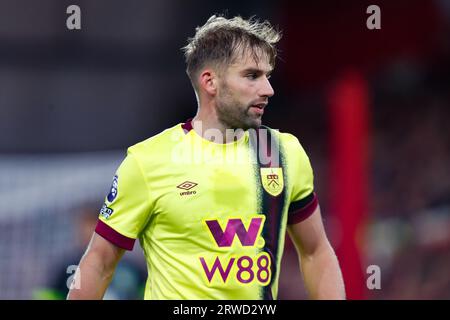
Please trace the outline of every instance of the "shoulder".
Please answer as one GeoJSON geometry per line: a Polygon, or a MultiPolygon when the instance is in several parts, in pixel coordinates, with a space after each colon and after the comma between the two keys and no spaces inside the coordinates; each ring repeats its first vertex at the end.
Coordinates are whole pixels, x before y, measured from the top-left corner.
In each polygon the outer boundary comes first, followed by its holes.
{"type": "Polygon", "coordinates": [[[264,127],[270,130],[271,134],[275,136],[278,140],[282,147],[288,154],[291,152],[296,152],[305,153],[305,152],[302,145],[299,140],[296,136],[290,133],[284,132],[279,131],[278,129],[273,129],[268,127],[264,127]]]}
{"type": "Polygon", "coordinates": [[[178,141],[179,141],[183,134],[183,131],[181,127],[181,124],[177,124],[147,139],[137,143],[133,145],[128,148],[128,154],[132,154],[137,159],[151,155],[154,157],[158,155],[162,155],[174,145],[178,141]]]}

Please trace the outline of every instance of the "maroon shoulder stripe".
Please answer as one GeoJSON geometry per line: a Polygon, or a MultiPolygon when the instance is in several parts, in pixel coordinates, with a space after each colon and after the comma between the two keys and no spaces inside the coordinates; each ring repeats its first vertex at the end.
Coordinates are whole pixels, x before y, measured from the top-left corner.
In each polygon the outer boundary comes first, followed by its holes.
{"type": "Polygon", "coordinates": [[[109,226],[99,219],[96,227],[94,231],[98,234],[115,245],[121,248],[131,251],[133,248],[135,241],[135,239],[129,238],[119,233],[109,226]]]}
{"type": "Polygon", "coordinates": [[[291,213],[289,213],[288,218],[288,224],[296,224],[306,219],[310,216],[311,216],[318,206],[318,199],[315,193],[311,201],[302,208],[295,211],[291,213]]]}

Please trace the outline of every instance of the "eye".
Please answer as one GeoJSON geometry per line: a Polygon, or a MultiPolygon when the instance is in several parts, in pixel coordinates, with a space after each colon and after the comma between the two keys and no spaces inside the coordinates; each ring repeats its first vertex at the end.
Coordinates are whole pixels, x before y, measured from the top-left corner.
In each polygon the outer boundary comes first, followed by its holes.
{"type": "Polygon", "coordinates": [[[258,75],[255,73],[250,73],[246,75],[247,78],[251,80],[254,80],[258,78],[258,75]]]}

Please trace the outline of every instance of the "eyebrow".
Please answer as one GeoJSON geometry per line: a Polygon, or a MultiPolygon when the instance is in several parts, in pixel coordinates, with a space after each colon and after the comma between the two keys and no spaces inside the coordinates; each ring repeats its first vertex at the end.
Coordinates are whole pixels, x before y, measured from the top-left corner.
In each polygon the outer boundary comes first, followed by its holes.
{"type": "Polygon", "coordinates": [[[264,70],[256,68],[250,67],[251,68],[247,68],[241,71],[242,74],[252,73],[261,74],[263,73],[270,74],[272,73],[273,69],[269,69],[266,73],[264,70]]]}

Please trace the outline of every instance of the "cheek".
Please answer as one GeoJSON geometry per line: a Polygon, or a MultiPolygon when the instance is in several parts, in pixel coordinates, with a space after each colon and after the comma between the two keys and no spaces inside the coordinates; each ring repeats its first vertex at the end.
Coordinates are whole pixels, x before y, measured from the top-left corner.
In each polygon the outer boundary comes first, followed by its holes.
{"type": "Polygon", "coordinates": [[[242,99],[252,99],[255,93],[255,86],[254,84],[250,84],[244,83],[246,84],[242,84],[238,87],[237,87],[235,91],[237,97],[238,96],[242,99]]]}
{"type": "Polygon", "coordinates": [[[235,79],[231,80],[222,89],[222,93],[221,97],[226,100],[232,100],[233,102],[237,102],[241,104],[248,104],[254,97],[256,93],[256,83],[253,83],[245,79],[242,79],[238,81],[235,79]]]}
{"type": "Polygon", "coordinates": [[[237,77],[239,78],[234,78],[230,79],[229,83],[229,89],[234,92],[238,93],[241,95],[251,94],[252,92],[256,90],[256,81],[250,81],[249,79],[241,77],[237,77]]]}

